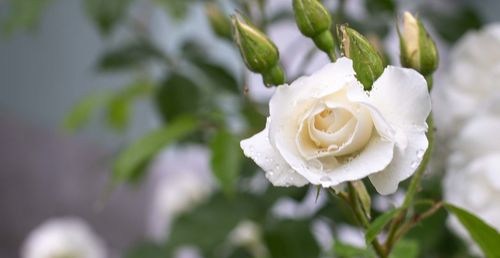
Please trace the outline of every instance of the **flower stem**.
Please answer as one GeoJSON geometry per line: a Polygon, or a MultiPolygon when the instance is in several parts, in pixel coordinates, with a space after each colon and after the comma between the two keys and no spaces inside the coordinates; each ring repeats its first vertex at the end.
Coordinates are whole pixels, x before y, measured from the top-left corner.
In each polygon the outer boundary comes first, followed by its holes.
{"type": "Polygon", "coordinates": [[[440,201],[432,205],[432,207],[428,209],[428,210],[421,214],[415,215],[410,221],[403,225],[399,231],[397,233],[395,239],[398,240],[403,236],[412,228],[417,224],[425,219],[429,217],[438,211],[443,207],[443,202],[440,201]]]}
{"type": "MultiPolygon", "coordinates": [[[[369,219],[360,204],[359,198],[358,196],[355,188],[351,182],[348,183],[348,187],[349,199],[351,200],[349,203],[357,219],[365,229],[369,227],[370,223],[369,219]]],[[[387,253],[385,248],[381,245],[378,239],[374,239],[371,243],[375,251],[378,255],[378,256],[382,258],[386,258],[387,257],[387,253]]]]}

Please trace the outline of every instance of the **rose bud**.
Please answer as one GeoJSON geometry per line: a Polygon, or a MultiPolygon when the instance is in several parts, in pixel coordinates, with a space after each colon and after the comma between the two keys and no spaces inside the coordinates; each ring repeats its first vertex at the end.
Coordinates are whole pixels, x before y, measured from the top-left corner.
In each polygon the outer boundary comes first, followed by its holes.
{"type": "Polygon", "coordinates": [[[341,48],[345,56],[353,60],[353,67],[356,73],[356,77],[362,84],[365,90],[371,90],[373,82],[383,73],[384,65],[382,58],[376,49],[369,43],[368,39],[353,29],[343,25],[339,28],[339,35],[341,39],[341,48]]]}
{"type": "Polygon", "coordinates": [[[273,42],[263,33],[253,26],[249,20],[242,21],[238,16],[232,16],[233,34],[233,38],[248,69],[255,73],[259,73],[263,76],[263,80],[266,86],[277,85],[285,84],[285,75],[279,63],[279,53],[277,48],[273,42]]]}
{"type": "Polygon", "coordinates": [[[418,71],[425,76],[429,75],[435,71],[438,65],[438,53],[434,42],[427,32],[421,21],[406,11],[403,18],[403,30],[402,32],[398,30],[400,41],[400,59],[403,67],[412,68],[418,71]]]}
{"type": "Polygon", "coordinates": [[[205,5],[205,11],[212,30],[215,34],[221,38],[227,39],[231,39],[231,26],[230,22],[228,18],[218,6],[217,4],[210,2],[205,5]]]}
{"type": "Polygon", "coordinates": [[[330,59],[334,60],[336,59],[335,50],[335,46],[333,36],[330,30],[332,21],[328,10],[317,0],[293,0],[293,8],[297,25],[303,35],[312,39],[317,47],[329,55],[330,59]]]}

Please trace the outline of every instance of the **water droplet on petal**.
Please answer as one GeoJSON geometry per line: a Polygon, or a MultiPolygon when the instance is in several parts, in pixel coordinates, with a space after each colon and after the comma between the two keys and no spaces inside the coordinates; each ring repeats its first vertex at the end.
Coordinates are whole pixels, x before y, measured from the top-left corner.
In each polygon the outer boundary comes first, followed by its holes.
{"type": "Polygon", "coordinates": [[[422,159],[425,153],[425,150],[421,149],[416,152],[418,153],[416,153],[418,158],[421,159],[422,159]]]}
{"type": "Polygon", "coordinates": [[[416,160],[412,162],[411,165],[412,168],[415,169],[419,166],[420,160],[416,160]]]}

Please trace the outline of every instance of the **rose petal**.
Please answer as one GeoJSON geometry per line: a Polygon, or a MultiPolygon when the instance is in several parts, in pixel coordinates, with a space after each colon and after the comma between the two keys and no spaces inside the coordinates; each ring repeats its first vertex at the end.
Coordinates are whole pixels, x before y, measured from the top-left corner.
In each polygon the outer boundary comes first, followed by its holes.
{"type": "Polygon", "coordinates": [[[249,138],[241,141],[240,145],[244,152],[245,156],[250,158],[266,172],[266,176],[271,183],[276,186],[302,186],[308,183],[306,179],[294,171],[274,148],[270,143],[268,137],[268,126],[264,130],[249,138]]]}
{"type": "Polygon", "coordinates": [[[431,110],[431,103],[430,96],[428,92],[427,84],[423,76],[414,70],[388,66],[380,77],[375,82],[369,97],[370,103],[380,111],[383,116],[391,125],[403,127],[410,126],[423,128],[427,128],[426,120],[431,110]]]}
{"type": "Polygon", "coordinates": [[[328,167],[327,159],[330,157],[325,157],[321,160],[315,159],[308,161],[298,158],[300,154],[295,148],[289,148],[289,142],[280,140],[276,141],[277,148],[284,159],[289,163],[292,168],[313,184],[325,187],[330,187],[338,185],[343,182],[361,179],[369,175],[383,170],[391,161],[393,157],[394,142],[383,140],[380,136],[374,135],[367,144],[367,146],[362,150],[358,156],[354,157],[350,161],[339,164],[332,157],[332,167],[328,167]]]}
{"type": "MultiPolygon", "coordinates": [[[[270,126],[271,135],[281,134],[281,128],[292,126],[297,133],[298,122],[297,119],[300,115],[310,110],[315,103],[317,99],[340,90],[348,83],[355,80],[354,75],[354,71],[352,67],[352,61],[346,58],[339,58],[337,62],[328,64],[320,70],[310,76],[305,76],[298,79],[290,85],[284,85],[277,88],[269,103],[270,111],[270,116],[273,120],[270,126]]],[[[271,143],[274,140],[270,139],[271,143]]]]}
{"type": "Polygon", "coordinates": [[[425,132],[408,127],[404,132],[408,139],[408,145],[403,149],[396,146],[394,153],[394,157],[391,163],[384,170],[369,177],[371,182],[379,193],[383,195],[391,194],[396,192],[399,183],[413,174],[418,166],[421,162],[424,154],[428,146],[428,141],[425,132]]]}

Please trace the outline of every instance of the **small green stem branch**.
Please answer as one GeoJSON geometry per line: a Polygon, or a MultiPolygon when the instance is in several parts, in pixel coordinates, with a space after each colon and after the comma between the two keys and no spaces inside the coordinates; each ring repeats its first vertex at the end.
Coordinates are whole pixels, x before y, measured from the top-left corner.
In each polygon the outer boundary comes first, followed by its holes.
{"type": "Polygon", "coordinates": [[[443,207],[443,201],[442,203],[441,201],[434,204],[426,211],[420,214],[413,216],[408,222],[403,225],[397,233],[395,237],[396,241],[406,234],[409,230],[422,221],[431,216],[435,213],[441,208],[443,207]]]}
{"type": "MultiPolygon", "coordinates": [[[[370,221],[362,207],[358,196],[355,188],[352,183],[348,183],[348,187],[349,199],[351,200],[349,203],[357,219],[365,229],[369,227],[370,225],[370,221]]],[[[387,254],[386,249],[382,246],[378,240],[379,239],[374,239],[371,243],[375,251],[378,255],[378,256],[382,258],[386,258],[387,254]]]]}

